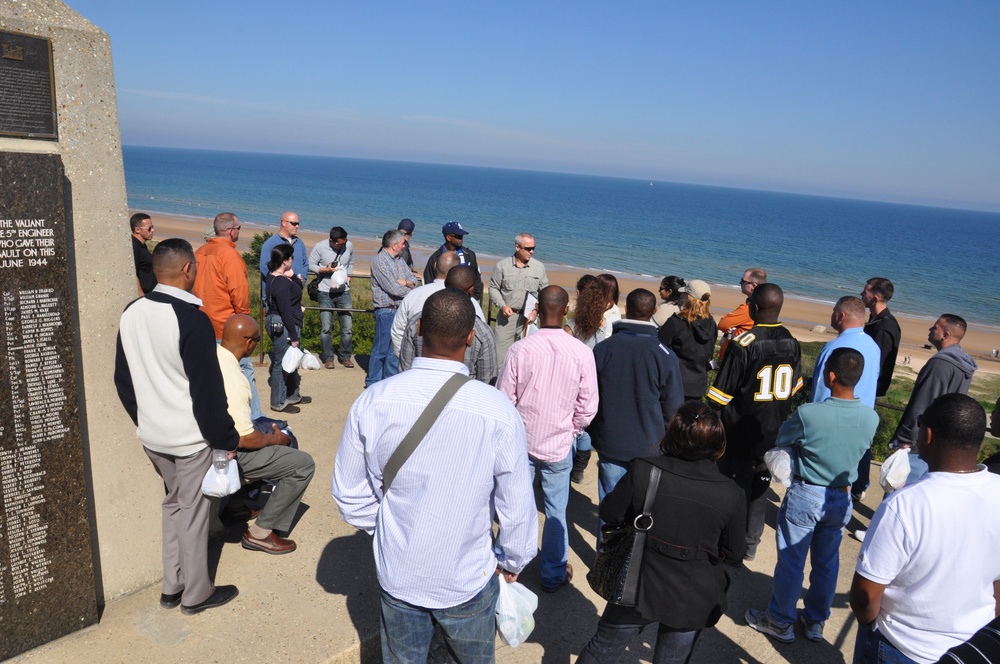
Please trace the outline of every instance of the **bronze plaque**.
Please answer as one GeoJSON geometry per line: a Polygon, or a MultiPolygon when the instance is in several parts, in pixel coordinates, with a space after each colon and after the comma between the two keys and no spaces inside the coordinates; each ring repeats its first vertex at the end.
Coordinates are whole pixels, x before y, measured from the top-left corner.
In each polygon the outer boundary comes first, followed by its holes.
{"type": "Polygon", "coordinates": [[[97,604],[77,374],[79,348],[75,290],[72,275],[63,165],[59,155],[0,152],[0,605],[0,661],[97,622],[97,604]]]}
{"type": "Polygon", "coordinates": [[[0,135],[30,138],[57,139],[57,120],[51,40],[44,38],[9,32],[0,32],[0,135]]]}

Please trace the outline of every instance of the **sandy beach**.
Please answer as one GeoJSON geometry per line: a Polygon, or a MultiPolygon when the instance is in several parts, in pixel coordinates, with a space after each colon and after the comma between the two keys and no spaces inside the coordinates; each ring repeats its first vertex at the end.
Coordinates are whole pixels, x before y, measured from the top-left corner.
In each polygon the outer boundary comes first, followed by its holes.
{"type": "MultiPolygon", "coordinates": [[[[837,334],[828,327],[832,305],[824,303],[786,297],[782,320],[799,341],[827,341],[837,334]],[[824,326],[827,330],[822,333],[813,330],[818,326],[824,326]]],[[[934,348],[925,348],[928,329],[937,317],[920,318],[896,315],[902,329],[902,342],[899,354],[900,363],[907,355],[911,358],[909,366],[916,371],[935,353],[934,348]]],[[[961,346],[976,359],[981,371],[1000,374],[1000,361],[990,357],[992,349],[1000,348],[1000,328],[971,324],[961,346]]],[[[188,239],[196,249],[204,242],[204,234],[212,220],[151,213],[155,227],[154,241],[176,236],[188,239]]],[[[585,271],[560,265],[557,257],[543,253],[537,258],[545,263],[550,282],[564,287],[572,294],[577,280],[585,271]]],[[[716,319],[736,308],[744,299],[738,289],[713,286],[712,312],[716,319]]],[[[368,274],[368,264],[380,246],[380,239],[350,235],[356,254],[355,273],[368,274]]],[[[660,280],[617,273],[621,295],[620,307],[624,308],[624,297],[632,289],[642,287],[656,292],[660,280]]],[[[237,249],[247,251],[254,235],[261,232],[276,232],[277,225],[269,227],[244,223],[237,249]]],[[[328,236],[314,231],[302,230],[299,235],[310,249],[328,236]]],[[[412,249],[415,265],[423,265],[433,249],[416,244],[412,249]]],[[[477,254],[485,283],[497,258],[477,254]]],[[[416,239],[430,242],[434,235],[429,230],[416,239]]],[[[474,241],[469,241],[470,248],[475,249],[474,241]]]]}

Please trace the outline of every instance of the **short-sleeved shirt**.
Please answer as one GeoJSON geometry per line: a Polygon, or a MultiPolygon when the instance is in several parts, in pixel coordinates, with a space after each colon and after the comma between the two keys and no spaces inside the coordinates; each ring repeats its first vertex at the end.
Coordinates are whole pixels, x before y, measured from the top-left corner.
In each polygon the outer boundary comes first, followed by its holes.
{"type": "Polygon", "coordinates": [[[235,423],[235,427],[240,436],[250,435],[254,429],[250,408],[251,390],[249,382],[243,374],[238,360],[233,353],[220,345],[217,345],[217,352],[218,359],[223,378],[228,404],[228,411],[235,423]]]}
{"type": "Polygon", "coordinates": [[[804,385],[801,373],[801,351],[798,341],[779,323],[757,325],[732,341],[713,385],[709,390],[708,398],[722,406],[721,417],[727,436],[727,453],[741,457],[760,457],[773,446],[778,430],[790,413],[792,396],[804,385]]]}

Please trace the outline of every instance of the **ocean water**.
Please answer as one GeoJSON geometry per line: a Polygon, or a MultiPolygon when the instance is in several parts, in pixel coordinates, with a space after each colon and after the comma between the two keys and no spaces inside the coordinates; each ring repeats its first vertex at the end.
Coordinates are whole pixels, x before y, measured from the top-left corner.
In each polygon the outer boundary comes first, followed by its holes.
{"type": "Polygon", "coordinates": [[[889,277],[897,290],[890,307],[898,313],[929,317],[950,311],[982,325],[1000,324],[1000,214],[663,182],[500,169],[336,158],[134,147],[123,149],[129,206],[138,210],[208,218],[221,211],[233,211],[245,222],[273,226],[284,209],[298,212],[304,228],[326,233],[333,224],[343,226],[350,234],[375,238],[407,216],[418,225],[414,243],[432,248],[441,242],[440,226],[448,220],[460,221],[470,233],[465,243],[480,255],[508,256],[516,233],[526,231],[536,236],[537,258],[544,262],[611,272],[704,279],[714,286],[735,287],[746,267],[762,266],[790,296],[832,302],[844,294],[858,294],[869,276],[889,277]]]}

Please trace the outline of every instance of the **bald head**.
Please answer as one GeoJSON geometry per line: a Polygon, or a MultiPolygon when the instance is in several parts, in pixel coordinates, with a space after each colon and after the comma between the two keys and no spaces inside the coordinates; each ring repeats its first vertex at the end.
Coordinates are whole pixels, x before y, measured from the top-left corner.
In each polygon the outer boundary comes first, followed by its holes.
{"type": "Polygon", "coordinates": [[[539,325],[543,328],[561,328],[564,317],[568,311],[568,305],[569,299],[568,294],[562,287],[551,285],[540,291],[538,298],[539,325]]]}
{"type": "MultiPolygon", "coordinates": [[[[472,294],[476,283],[476,273],[474,269],[468,266],[459,265],[452,268],[447,274],[445,281],[446,287],[458,289],[470,295],[472,294]]],[[[454,254],[456,252],[445,252],[454,254]]]]}
{"type": "Polygon", "coordinates": [[[255,320],[250,316],[243,314],[233,314],[226,322],[223,329],[221,345],[239,359],[250,356],[260,339],[259,329],[255,320]]]}
{"type": "Polygon", "coordinates": [[[864,303],[860,298],[853,296],[846,296],[839,299],[835,305],[831,317],[831,326],[839,332],[841,332],[847,329],[860,328],[864,326],[866,315],[866,311],[864,303]]]}
{"type": "Polygon", "coordinates": [[[750,295],[748,305],[750,314],[755,323],[762,324],[773,324],[778,322],[783,302],[783,290],[777,285],[772,283],[758,284],[750,295]]]}
{"type": "Polygon", "coordinates": [[[193,287],[194,279],[197,269],[193,249],[187,241],[179,238],[172,238],[161,241],[156,247],[152,255],[153,259],[153,270],[158,283],[179,288],[190,292],[193,287]]]}
{"type": "Polygon", "coordinates": [[[653,293],[645,289],[640,288],[634,290],[629,293],[626,299],[626,319],[649,321],[654,313],[656,306],[656,298],[653,293]]]}
{"type": "Polygon", "coordinates": [[[446,251],[441,254],[436,266],[436,277],[443,280],[453,268],[459,265],[460,261],[458,254],[454,251],[446,251]]]}

